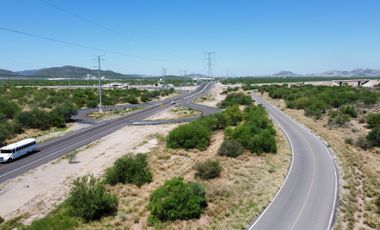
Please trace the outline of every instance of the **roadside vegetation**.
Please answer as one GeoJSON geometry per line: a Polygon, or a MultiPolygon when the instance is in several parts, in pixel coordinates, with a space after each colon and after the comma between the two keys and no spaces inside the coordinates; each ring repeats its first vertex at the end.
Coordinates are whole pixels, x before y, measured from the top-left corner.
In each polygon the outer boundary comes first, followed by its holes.
{"type": "Polygon", "coordinates": [[[288,113],[320,135],[326,140],[337,155],[339,169],[342,178],[341,185],[339,207],[335,229],[380,229],[379,199],[380,195],[380,176],[378,168],[380,161],[379,153],[380,139],[380,131],[379,127],[380,119],[379,101],[380,97],[380,88],[357,88],[346,86],[337,87],[315,86],[307,85],[290,87],[284,86],[268,86],[256,87],[269,101],[288,113]]]}
{"type": "MultiPolygon", "coordinates": [[[[70,122],[71,117],[77,113],[78,109],[85,108],[92,108],[97,106],[98,102],[97,89],[54,89],[30,87],[20,87],[0,86],[0,145],[5,144],[6,140],[12,138],[18,134],[22,133],[27,129],[47,130],[53,127],[60,128],[65,127],[67,122],[70,122]]],[[[160,97],[169,95],[173,93],[174,88],[152,91],[133,89],[112,89],[103,91],[103,105],[107,106],[126,103],[136,104],[142,101],[149,101],[160,97]]]]}
{"type": "Polygon", "coordinates": [[[44,218],[34,221],[31,225],[21,227],[27,229],[50,229],[56,227],[60,229],[102,229],[107,228],[126,229],[143,229],[151,226],[157,229],[222,229],[242,229],[266,207],[282,183],[290,163],[290,149],[285,137],[274,128],[263,108],[253,104],[247,105],[243,109],[238,103],[234,103],[222,112],[182,125],[171,132],[179,134],[179,139],[175,135],[157,138],[159,143],[149,154],[126,155],[120,158],[98,179],[88,176],[76,180],[67,200],[44,218]],[[241,126],[249,126],[261,124],[254,132],[249,130],[249,135],[259,135],[265,129],[273,128],[270,134],[278,151],[278,154],[261,154],[264,152],[252,152],[242,144],[237,135],[227,137],[227,131],[233,133],[241,126]],[[93,205],[87,206],[89,200],[85,194],[92,194],[97,190],[91,198],[98,200],[93,205]],[[199,138],[198,128],[204,127],[206,136],[199,138]],[[172,140],[176,149],[169,147],[172,140]],[[101,203],[102,209],[97,206],[101,203]],[[192,140],[187,142],[182,139],[192,140]]]}

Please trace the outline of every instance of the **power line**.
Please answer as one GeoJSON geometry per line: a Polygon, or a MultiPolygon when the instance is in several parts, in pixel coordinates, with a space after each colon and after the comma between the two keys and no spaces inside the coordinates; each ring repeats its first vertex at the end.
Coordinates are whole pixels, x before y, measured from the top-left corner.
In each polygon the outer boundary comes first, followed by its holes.
{"type": "MultiPolygon", "coordinates": [[[[144,46],[148,48],[152,48],[153,47],[149,45],[140,41],[135,41],[137,40],[132,39],[123,33],[120,32],[102,24],[96,22],[88,18],[84,17],[69,10],[63,8],[57,5],[46,0],[38,0],[41,2],[49,6],[58,10],[74,17],[92,25],[95,26],[99,27],[107,31],[118,35],[123,37],[123,38],[140,45],[144,46]]],[[[167,54],[168,55],[177,57],[182,59],[182,57],[176,55],[170,52],[154,47],[155,49],[167,54]]]]}
{"type": "Polygon", "coordinates": [[[124,56],[140,59],[145,59],[159,61],[164,61],[160,59],[159,59],[141,56],[133,55],[121,52],[110,50],[98,48],[81,44],[57,39],[44,36],[35,34],[33,33],[25,32],[13,29],[6,27],[0,26],[0,30],[1,30],[18,34],[31,37],[38,38],[40,39],[63,44],[76,47],[94,50],[100,52],[102,52],[124,56]]]}

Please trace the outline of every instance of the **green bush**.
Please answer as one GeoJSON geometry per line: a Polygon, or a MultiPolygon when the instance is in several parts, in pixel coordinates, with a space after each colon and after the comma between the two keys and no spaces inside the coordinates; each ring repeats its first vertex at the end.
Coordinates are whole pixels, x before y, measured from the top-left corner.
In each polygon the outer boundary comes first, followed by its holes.
{"type": "Polygon", "coordinates": [[[355,107],[351,105],[345,105],[343,106],[339,109],[342,114],[344,114],[348,115],[353,118],[356,118],[358,114],[358,113],[355,107]]]}
{"type": "Polygon", "coordinates": [[[367,120],[367,124],[368,128],[371,128],[380,127],[380,113],[370,113],[369,115],[368,113],[367,120]]]}
{"type": "Polygon", "coordinates": [[[49,129],[51,126],[51,121],[49,112],[44,111],[36,109],[33,110],[28,112],[23,112],[19,113],[16,117],[16,121],[24,128],[32,128],[44,130],[49,129]]]}
{"type": "Polygon", "coordinates": [[[272,130],[268,129],[263,129],[260,133],[256,135],[251,138],[248,144],[248,148],[252,153],[256,153],[259,155],[265,152],[270,153],[275,153],[277,152],[276,141],[272,130]]]}
{"type": "Polygon", "coordinates": [[[251,97],[241,92],[237,92],[239,93],[231,93],[227,95],[225,99],[221,102],[220,107],[222,108],[226,108],[233,105],[249,105],[253,102],[251,97]]]}
{"type": "Polygon", "coordinates": [[[126,184],[130,183],[135,185],[140,186],[146,183],[150,183],[152,180],[152,174],[148,168],[147,155],[145,154],[138,154],[134,156],[124,156],[118,159],[111,168],[107,169],[105,175],[105,179],[106,183],[113,185],[120,183],[126,184]]]}
{"type": "Polygon", "coordinates": [[[375,128],[371,130],[369,134],[368,134],[366,138],[372,147],[373,146],[380,146],[380,128],[375,128]]]}
{"type": "Polygon", "coordinates": [[[11,119],[16,115],[16,113],[20,111],[20,109],[17,105],[17,104],[12,101],[8,100],[7,100],[4,98],[0,98],[0,113],[4,115],[5,115],[6,118],[11,119]]]}
{"type": "Polygon", "coordinates": [[[238,157],[240,155],[244,152],[244,149],[242,145],[237,141],[233,139],[229,140],[224,140],[218,150],[218,154],[222,156],[234,157],[238,157]]]}
{"type": "Polygon", "coordinates": [[[372,146],[371,144],[366,137],[359,137],[356,142],[356,145],[366,150],[367,149],[371,148],[372,146]]]}
{"type": "Polygon", "coordinates": [[[172,130],[169,134],[167,138],[167,147],[172,148],[179,148],[190,149],[195,148],[200,150],[204,150],[208,147],[210,140],[211,134],[211,130],[203,125],[199,122],[193,122],[188,124],[182,125],[172,130]]]}
{"type": "Polygon", "coordinates": [[[219,161],[211,160],[206,160],[208,161],[197,163],[194,167],[195,171],[196,169],[195,177],[198,178],[205,180],[212,179],[220,176],[221,170],[222,172],[222,168],[220,165],[219,161]]]}
{"type": "Polygon", "coordinates": [[[44,218],[33,221],[30,225],[23,229],[30,230],[53,230],[57,229],[62,230],[68,230],[75,229],[79,224],[79,220],[78,222],[77,218],[71,216],[65,212],[65,210],[61,211],[58,209],[49,214],[45,217],[44,218]]]}
{"type": "Polygon", "coordinates": [[[67,122],[70,121],[72,116],[76,115],[78,110],[77,109],[73,104],[69,104],[67,103],[61,106],[56,107],[52,112],[53,113],[55,113],[65,121],[63,122],[67,122]]]}
{"type": "Polygon", "coordinates": [[[183,181],[183,177],[175,177],[170,180],[165,181],[164,185],[156,189],[150,196],[148,207],[151,214],[149,218],[150,224],[153,224],[157,221],[165,221],[181,219],[186,219],[199,218],[207,204],[205,196],[205,192],[203,188],[200,184],[192,182],[187,183],[183,181]]]}
{"type": "Polygon", "coordinates": [[[224,114],[226,119],[227,125],[235,126],[240,122],[241,122],[243,118],[243,114],[241,110],[240,110],[238,105],[234,105],[229,107],[224,111],[223,115],[224,114]]]}
{"type": "Polygon", "coordinates": [[[117,209],[117,204],[118,202],[116,196],[113,195],[106,191],[104,184],[92,176],[85,176],[75,180],[68,199],[67,198],[67,203],[69,207],[70,213],[74,216],[82,218],[86,222],[94,220],[98,220],[106,215],[111,215],[115,213],[117,209]]]}

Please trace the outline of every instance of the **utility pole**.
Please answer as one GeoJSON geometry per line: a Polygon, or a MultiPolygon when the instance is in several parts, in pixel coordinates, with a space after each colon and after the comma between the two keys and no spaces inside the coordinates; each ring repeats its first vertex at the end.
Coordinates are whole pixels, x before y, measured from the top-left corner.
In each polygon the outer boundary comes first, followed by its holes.
{"type": "Polygon", "coordinates": [[[207,60],[207,73],[208,77],[212,77],[213,73],[212,74],[213,59],[214,61],[213,55],[215,55],[215,52],[207,52],[205,53],[207,57],[206,56],[207,60]]]}
{"type": "Polygon", "coordinates": [[[99,112],[103,112],[102,107],[102,89],[101,72],[101,60],[104,60],[100,58],[100,57],[99,55],[97,59],[98,61],[98,74],[99,86],[98,90],[99,96],[99,112]]]}

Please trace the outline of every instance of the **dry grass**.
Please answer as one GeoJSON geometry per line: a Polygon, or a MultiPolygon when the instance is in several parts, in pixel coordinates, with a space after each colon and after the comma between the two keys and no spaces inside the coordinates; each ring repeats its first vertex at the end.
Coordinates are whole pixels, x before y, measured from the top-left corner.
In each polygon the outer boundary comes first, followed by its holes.
{"type": "Polygon", "coordinates": [[[345,142],[345,140],[350,138],[355,141],[358,137],[366,135],[368,131],[363,124],[359,124],[356,120],[350,122],[350,124],[340,128],[327,126],[327,118],[325,117],[319,120],[315,120],[305,116],[302,110],[285,109],[285,104],[283,100],[274,100],[265,95],[264,98],[283,110],[297,120],[304,124],[327,141],[336,154],[338,160],[338,164],[340,176],[339,207],[335,229],[380,229],[380,214],[375,204],[376,199],[380,194],[380,149],[376,148],[366,151],[362,149],[345,142]]]}
{"type": "Polygon", "coordinates": [[[91,113],[88,115],[89,117],[97,120],[110,119],[116,118],[131,112],[136,110],[140,108],[126,108],[128,109],[118,110],[107,111],[99,112],[95,112],[91,113]]]}
{"type": "Polygon", "coordinates": [[[154,176],[152,183],[139,188],[132,185],[119,185],[108,188],[119,197],[119,210],[116,217],[108,217],[97,223],[92,223],[80,228],[87,229],[101,229],[109,227],[113,229],[148,229],[147,220],[149,213],[147,209],[149,194],[165,181],[175,176],[181,176],[188,180],[195,180],[193,166],[197,162],[212,158],[219,160],[223,168],[221,177],[207,181],[200,181],[205,187],[207,192],[208,206],[200,219],[184,221],[178,221],[166,223],[155,228],[176,229],[242,229],[260,213],[269,203],[283,182],[289,166],[291,157],[290,148],[283,134],[278,129],[278,154],[268,154],[258,157],[247,152],[237,158],[230,158],[217,156],[217,151],[224,137],[223,131],[214,134],[210,147],[205,151],[190,151],[165,149],[162,137],[158,139],[157,147],[150,153],[149,164],[154,176]]]}

